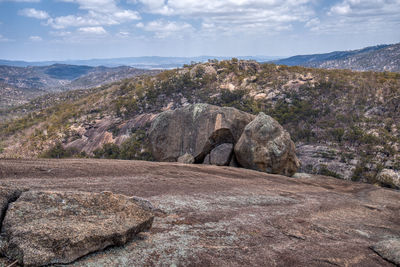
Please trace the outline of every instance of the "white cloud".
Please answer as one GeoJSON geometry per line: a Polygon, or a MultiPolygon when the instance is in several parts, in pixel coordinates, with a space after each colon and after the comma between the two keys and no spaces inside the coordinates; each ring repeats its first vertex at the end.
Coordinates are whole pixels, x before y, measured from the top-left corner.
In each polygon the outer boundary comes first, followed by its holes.
{"type": "Polygon", "coordinates": [[[400,9],[400,1],[398,0],[343,0],[343,1],[335,5],[330,8],[329,15],[355,16],[368,16],[391,15],[396,15],[400,19],[399,15],[400,9]]]}
{"type": "Polygon", "coordinates": [[[69,31],[52,31],[49,33],[53,36],[59,37],[63,37],[70,36],[72,33],[69,31]]]}
{"type": "Polygon", "coordinates": [[[121,10],[117,7],[116,2],[118,1],[112,0],[61,0],[59,1],[78,4],[80,9],[84,10],[88,10],[95,11],[101,13],[115,12],[121,10]]]}
{"type": "Polygon", "coordinates": [[[0,42],[8,42],[12,40],[10,39],[9,39],[0,34],[0,42]]]}
{"type": "Polygon", "coordinates": [[[311,30],[320,33],[332,34],[332,33],[361,34],[372,34],[385,31],[390,32],[397,30],[400,23],[400,0],[341,0],[340,2],[331,6],[327,14],[328,16],[321,17],[321,24],[311,26],[306,24],[311,30]]]}
{"type": "Polygon", "coordinates": [[[119,31],[116,35],[117,37],[122,38],[128,38],[130,35],[130,33],[126,31],[119,31]]]}
{"type": "Polygon", "coordinates": [[[171,21],[155,20],[157,21],[152,21],[146,24],[140,23],[136,24],[136,28],[137,27],[149,32],[153,32],[157,38],[164,38],[168,37],[172,35],[176,35],[176,37],[182,37],[183,34],[187,34],[192,32],[194,29],[191,24],[184,22],[175,22],[171,21]]]}
{"type": "Polygon", "coordinates": [[[132,0],[133,3],[141,3],[145,11],[151,13],[166,16],[177,16],[184,20],[193,18],[201,20],[203,26],[201,30],[206,30],[219,33],[223,32],[232,33],[238,32],[255,33],[286,30],[291,28],[292,23],[308,21],[313,16],[314,12],[310,6],[315,0],[222,0],[218,1],[212,0],[170,0],[166,1],[162,0],[132,0]]]}
{"type": "Polygon", "coordinates": [[[35,42],[39,42],[43,40],[40,36],[30,36],[29,38],[30,40],[35,42]]]}
{"type": "Polygon", "coordinates": [[[117,25],[127,22],[141,19],[139,12],[132,10],[119,8],[116,4],[117,0],[59,0],[65,2],[74,3],[79,5],[79,9],[88,11],[87,13],[78,15],[74,14],[64,16],[52,17],[45,11],[32,8],[27,8],[19,11],[19,14],[25,16],[43,20],[46,19],[47,21],[45,24],[57,29],[62,29],[70,27],[98,26],[117,25]]]}
{"type": "Polygon", "coordinates": [[[330,14],[334,14],[343,15],[349,14],[351,11],[351,9],[349,5],[347,4],[342,5],[344,4],[340,5],[337,5],[333,6],[330,10],[330,14]]]}
{"type": "Polygon", "coordinates": [[[35,8],[27,8],[19,11],[19,14],[23,16],[39,19],[45,19],[49,18],[49,14],[46,11],[34,9],[35,8]]]}
{"type": "Polygon", "coordinates": [[[34,3],[38,3],[41,1],[39,0],[0,0],[0,2],[19,2],[34,3]]]}
{"type": "Polygon", "coordinates": [[[103,35],[107,33],[105,29],[102,27],[82,27],[77,30],[82,33],[83,33],[99,35],[103,35]]]}

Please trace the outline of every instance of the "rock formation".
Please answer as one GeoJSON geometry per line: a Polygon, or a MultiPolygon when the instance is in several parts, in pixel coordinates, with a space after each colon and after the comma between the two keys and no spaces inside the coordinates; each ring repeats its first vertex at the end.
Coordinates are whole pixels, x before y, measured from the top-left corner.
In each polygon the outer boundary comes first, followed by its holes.
{"type": "Polygon", "coordinates": [[[205,104],[195,104],[179,109],[166,111],[159,114],[153,121],[149,131],[149,135],[153,157],[158,161],[176,162],[179,157],[187,153],[192,155],[195,159],[195,163],[202,163],[206,155],[210,153],[212,149],[223,143],[229,143],[233,144],[237,142],[244,128],[255,116],[229,107],[221,107],[205,104]]]}
{"type": "Polygon", "coordinates": [[[282,174],[288,176],[292,176],[296,171],[300,164],[295,154],[295,146],[290,137],[289,133],[285,131],[281,125],[275,120],[269,116],[261,112],[255,119],[246,126],[243,133],[235,147],[235,153],[237,160],[242,167],[277,174],[282,174]]]}
{"type": "MultiPolygon", "coordinates": [[[[27,266],[39,266],[51,264],[67,264],[89,253],[100,250],[112,245],[123,245],[138,233],[150,229],[153,219],[152,213],[142,208],[135,199],[107,192],[99,193],[71,192],[41,191],[28,191],[22,193],[18,199],[9,205],[3,223],[1,231],[1,244],[0,249],[2,254],[13,260],[17,260],[19,264],[27,266]]],[[[0,190],[1,197],[4,198],[9,195],[5,190],[0,190]]]]}
{"type": "Polygon", "coordinates": [[[219,107],[206,104],[195,104],[179,109],[166,111],[158,115],[153,122],[149,131],[149,136],[153,157],[159,161],[176,161],[184,163],[200,163],[224,166],[240,166],[261,171],[292,176],[300,165],[295,153],[295,147],[288,134],[277,121],[261,112],[257,117],[233,108],[219,107]]]}

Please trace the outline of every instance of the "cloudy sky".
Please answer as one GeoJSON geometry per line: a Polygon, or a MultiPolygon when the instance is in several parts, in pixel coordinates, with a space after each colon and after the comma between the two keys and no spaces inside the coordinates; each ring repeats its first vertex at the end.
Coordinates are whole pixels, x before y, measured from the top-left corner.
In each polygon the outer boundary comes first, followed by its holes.
{"type": "Polygon", "coordinates": [[[226,56],[247,56],[251,55],[284,56],[354,49],[379,44],[400,42],[400,0],[163,0],[0,0],[0,58],[5,59],[36,60],[55,60],[101,58],[153,55],[166,56],[194,56],[203,55],[226,56]]]}

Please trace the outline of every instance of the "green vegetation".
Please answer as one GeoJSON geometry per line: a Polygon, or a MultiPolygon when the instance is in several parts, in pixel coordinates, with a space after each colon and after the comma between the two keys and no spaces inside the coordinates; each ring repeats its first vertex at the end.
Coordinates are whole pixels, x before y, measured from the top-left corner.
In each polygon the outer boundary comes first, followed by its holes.
{"type": "Polygon", "coordinates": [[[328,169],[326,165],[321,165],[317,173],[321,175],[329,176],[337,178],[343,178],[340,175],[335,172],[328,169]]]}
{"type": "Polygon", "coordinates": [[[149,151],[145,131],[141,130],[138,130],[133,132],[130,138],[124,142],[119,146],[115,144],[110,143],[104,144],[102,148],[97,149],[93,152],[95,158],[117,159],[134,160],[144,160],[151,161],[152,159],[151,153],[149,151]]]}
{"type": "Polygon", "coordinates": [[[78,152],[72,149],[65,149],[61,142],[57,142],[56,144],[47,151],[43,153],[42,153],[41,157],[46,158],[67,158],[71,157],[78,152]]]}

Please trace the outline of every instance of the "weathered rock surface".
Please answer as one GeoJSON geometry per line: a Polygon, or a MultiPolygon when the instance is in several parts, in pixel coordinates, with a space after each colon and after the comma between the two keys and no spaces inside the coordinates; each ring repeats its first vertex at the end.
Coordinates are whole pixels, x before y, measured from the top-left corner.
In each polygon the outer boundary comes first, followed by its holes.
{"type": "Polygon", "coordinates": [[[14,201],[19,197],[22,192],[21,190],[17,189],[10,188],[4,187],[0,187],[0,228],[2,223],[7,209],[10,203],[14,201]]]}
{"type": "Polygon", "coordinates": [[[183,155],[178,158],[177,162],[187,164],[193,164],[195,160],[194,161],[194,157],[191,154],[187,153],[183,155]]]}
{"type": "Polygon", "coordinates": [[[1,252],[9,258],[15,260],[26,266],[38,266],[50,264],[58,264],[69,263],[91,252],[103,249],[112,245],[123,245],[138,233],[149,229],[152,224],[153,214],[145,210],[128,197],[107,192],[99,193],[71,192],[43,191],[29,191],[21,194],[19,198],[9,206],[3,224],[1,232],[2,240],[1,252]]]}
{"type": "Polygon", "coordinates": [[[341,179],[350,180],[359,161],[355,158],[344,158],[343,155],[347,153],[344,150],[343,152],[335,148],[330,147],[326,145],[321,145],[301,144],[296,147],[296,154],[301,162],[301,166],[298,171],[313,174],[322,174],[328,170],[331,174],[341,179]]]}
{"type": "MultiPolygon", "coordinates": [[[[156,218],[150,232],[139,234],[137,238],[121,247],[112,247],[79,259],[67,267],[100,266],[240,266],[316,266],[320,267],[339,266],[360,266],[393,267],[394,265],[369,248],[388,237],[400,237],[400,191],[311,174],[306,178],[291,178],[240,168],[218,167],[210,165],[191,165],[175,163],[87,159],[67,159],[55,160],[39,159],[35,160],[0,160],[0,185],[24,186],[37,190],[54,190],[69,191],[83,189],[93,192],[108,190],[120,194],[138,196],[150,201],[156,207],[167,213],[156,218]]],[[[0,266],[8,266],[12,261],[2,260],[0,266]]]]}
{"type": "Polygon", "coordinates": [[[230,107],[221,107],[205,104],[194,104],[179,109],[166,111],[159,114],[154,120],[149,130],[149,135],[153,157],[158,161],[165,161],[176,162],[179,157],[187,153],[191,154],[195,159],[195,163],[201,163],[209,152],[217,146],[223,143],[236,143],[248,123],[254,119],[254,115],[249,114],[230,107]]]}
{"type": "Polygon", "coordinates": [[[391,169],[383,169],[377,176],[377,181],[381,184],[385,186],[388,186],[396,189],[400,189],[400,173],[395,171],[391,169]]]}
{"type": "Polygon", "coordinates": [[[237,160],[243,167],[265,172],[290,176],[294,174],[300,165],[295,153],[295,146],[289,135],[278,122],[269,116],[261,112],[255,119],[246,126],[242,135],[236,145],[234,149],[237,160]]]}
{"type": "Polygon", "coordinates": [[[224,166],[229,165],[230,161],[232,157],[233,149],[233,144],[229,143],[225,143],[220,145],[213,149],[210,153],[210,164],[220,166],[224,166]]]}
{"type": "Polygon", "coordinates": [[[400,266],[400,239],[398,238],[390,238],[392,239],[384,240],[371,247],[374,251],[387,260],[397,265],[398,266],[400,266]]]}
{"type": "Polygon", "coordinates": [[[211,164],[210,159],[210,154],[207,154],[204,159],[203,164],[211,164]]]}

